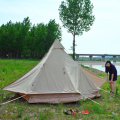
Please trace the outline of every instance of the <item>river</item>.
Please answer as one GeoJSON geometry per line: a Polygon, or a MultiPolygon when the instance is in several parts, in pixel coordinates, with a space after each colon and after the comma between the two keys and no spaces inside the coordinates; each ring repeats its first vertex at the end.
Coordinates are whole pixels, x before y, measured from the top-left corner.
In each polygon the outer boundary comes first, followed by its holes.
{"type": "MultiPolygon", "coordinates": [[[[84,65],[86,66],[97,69],[103,71],[105,71],[105,66],[103,65],[84,65]]],[[[117,70],[118,75],[120,75],[120,66],[115,66],[117,70]]]]}
{"type": "MultiPolygon", "coordinates": [[[[103,71],[105,71],[105,62],[93,62],[95,61],[89,62],[82,62],[81,60],[81,63],[79,61],[79,63],[84,65],[89,67],[97,69],[103,71]]],[[[117,70],[118,75],[120,75],[120,62],[113,63],[112,61],[113,65],[114,64],[117,70]]]]}

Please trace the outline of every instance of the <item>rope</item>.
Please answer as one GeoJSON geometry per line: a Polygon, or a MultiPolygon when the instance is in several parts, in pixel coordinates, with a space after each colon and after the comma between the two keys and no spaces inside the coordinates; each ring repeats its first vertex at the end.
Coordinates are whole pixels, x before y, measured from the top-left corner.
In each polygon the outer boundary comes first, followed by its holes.
{"type": "Polygon", "coordinates": [[[111,93],[103,89],[100,90],[102,90],[106,92],[107,93],[111,93]]]}
{"type": "Polygon", "coordinates": [[[67,54],[71,54],[65,49],[63,50],[65,50],[67,54]]]}
{"type": "Polygon", "coordinates": [[[88,98],[88,99],[97,104],[100,106],[102,106],[97,102],[95,101],[90,98],[88,98]]]}
{"type": "Polygon", "coordinates": [[[86,98],[99,105],[100,107],[101,105],[99,103],[95,101],[88,97],[86,97],[86,96],[81,94],[82,96],[86,98]]]}
{"type": "Polygon", "coordinates": [[[0,105],[0,106],[11,102],[21,98],[27,95],[22,95],[24,96],[21,96],[12,100],[5,102],[1,104],[0,105]]]}

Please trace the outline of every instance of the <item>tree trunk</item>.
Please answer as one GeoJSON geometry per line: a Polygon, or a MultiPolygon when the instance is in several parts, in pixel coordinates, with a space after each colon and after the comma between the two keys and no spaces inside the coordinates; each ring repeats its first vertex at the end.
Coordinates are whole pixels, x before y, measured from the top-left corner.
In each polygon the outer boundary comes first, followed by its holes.
{"type": "Polygon", "coordinates": [[[73,37],[73,60],[75,60],[75,32],[74,30],[73,37]]]}

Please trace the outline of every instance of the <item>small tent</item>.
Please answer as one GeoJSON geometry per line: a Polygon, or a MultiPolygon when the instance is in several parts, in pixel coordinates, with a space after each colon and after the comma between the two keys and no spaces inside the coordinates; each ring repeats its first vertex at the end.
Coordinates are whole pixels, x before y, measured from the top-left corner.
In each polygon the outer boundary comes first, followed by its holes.
{"type": "Polygon", "coordinates": [[[55,41],[51,47],[48,52],[40,62],[32,69],[24,75],[2,89],[17,93],[21,95],[26,95],[22,98],[27,99],[28,103],[52,103],[54,104],[62,102],[63,103],[74,102],[86,97],[92,98],[98,95],[98,92],[100,89],[97,85],[93,83],[87,74],[82,70],[81,66],[70,57],[64,50],[64,48],[62,44],[57,40],[55,40],[55,41]]]}

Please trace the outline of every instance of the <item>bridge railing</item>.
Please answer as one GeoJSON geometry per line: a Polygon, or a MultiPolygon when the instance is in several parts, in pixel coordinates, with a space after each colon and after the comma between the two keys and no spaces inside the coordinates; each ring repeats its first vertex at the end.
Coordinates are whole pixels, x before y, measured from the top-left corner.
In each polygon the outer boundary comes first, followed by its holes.
{"type": "Polygon", "coordinates": [[[120,55],[116,55],[108,54],[76,54],[76,61],[79,61],[79,57],[82,56],[89,56],[90,61],[94,60],[93,59],[93,56],[101,56],[102,57],[102,61],[105,62],[105,57],[108,56],[113,56],[113,62],[116,62],[116,57],[119,56],[120,56],[120,55]]]}

